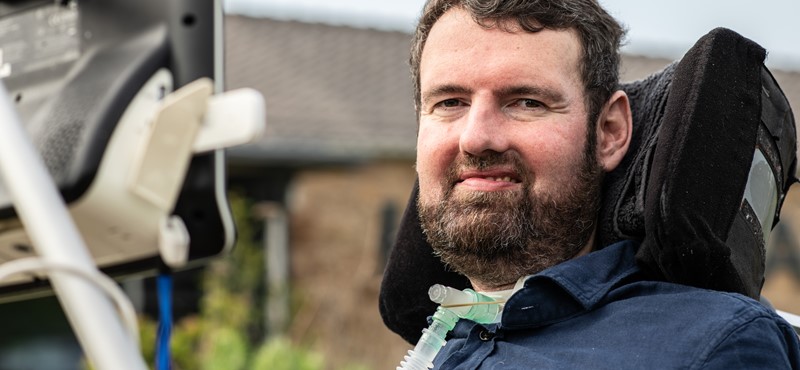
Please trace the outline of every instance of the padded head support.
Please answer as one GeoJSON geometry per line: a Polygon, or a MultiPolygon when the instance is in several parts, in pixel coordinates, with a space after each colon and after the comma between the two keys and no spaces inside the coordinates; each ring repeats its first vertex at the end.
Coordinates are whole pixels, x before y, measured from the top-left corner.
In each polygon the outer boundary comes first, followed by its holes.
{"type": "MultiPolygon", "coordinates": [[[[774,226],[785,193],[794,180],[796,141],[794,119],[785,97],[763,64],[765,52],[760,46],[727,29],[715,29],[701,39],[680,61],[643,80],[621,86],[630,97],[634,128],[629,152],[619,166],[605,177],[603,205],[599,216],[597,249],[626,238],[642,241],[637,257],[640,264],[652,278],[712,289],[735,292],[757,298],[763,281],[764,263],[764,239],[754,205],[743,198],[756,149],[763,154],[774,178],[777,195],[768,227],[774,226]]],[[[436,306],[427,299],[427,289],[436,282],[461,289],[470,286],[466,278],[448,269],[435,257],[421,230],[416,207],[418,188],[415,183],[384,277],[380,297],[380,311],[386,325],[411,343],[416,342],[436,306]]]]}
{"type": "MultiPolygon", "coordinates": [[[[786,100],[763,65],[765,49],[729,30],[717,29],[702,38],[684,57],[675,70],[662,122],[656,134],[657,143],[652,153],[653,162],[645,189],[645,236],[637,257],[641,263],[661,278],[673,282],[705,288],[741,293],[758,299],[763,281],[765,258],[765,240],[753,208],[759,206],[743,201],[755,152],[759,150],[767,160],[778,190],[774,202],[780,205],[794,175],[796,137],[793,119],[786,103],[783,116],[766,115],[778,121],[762,122],[762,107],[772,107],[769,95],[786,100]]],[[[772,209],[766,232],[773,228],[772,216],[776,221],[780,206],[772,209]]]]}

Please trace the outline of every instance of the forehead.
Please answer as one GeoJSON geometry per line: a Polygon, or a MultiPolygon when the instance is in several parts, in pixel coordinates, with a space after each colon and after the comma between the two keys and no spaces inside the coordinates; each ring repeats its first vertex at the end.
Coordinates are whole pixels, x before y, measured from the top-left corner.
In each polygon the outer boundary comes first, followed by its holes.
{"type": "Polygon", "coordinates": [[[505,28],[494,27],[486,28],[476,23],[467,12],[460,8],[455,8],[446,12],[432,27],[422,53],[420,68],[420,84],[424,95],[425,85],[449,83],[463,84],[466,79],[478,83],[500,84],[510,79],[517,83],[553,84],[566,89],[570,84],[581,86],[580,67],[581,46],[575,30],[544,30],[534,33],[524,31],[512,23],[507,23],[505,28]]]}

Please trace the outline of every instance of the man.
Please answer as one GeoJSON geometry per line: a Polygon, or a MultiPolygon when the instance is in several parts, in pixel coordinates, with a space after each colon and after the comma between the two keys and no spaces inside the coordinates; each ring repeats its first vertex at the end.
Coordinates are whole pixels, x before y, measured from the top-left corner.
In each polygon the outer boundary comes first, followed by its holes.
{"type": "Polygon", "coordinates": [[[492,293],[517,288],[506,302],[501,323],[483,325],[462,319],[451,332],[452,336],[435,360],[435,369],[627,368],[798,368],[800,363],[797,338],[788,324],[768,309],[746,297],[661,282],[645,281],[633,258],[638,245],[627,241],[596,250],[594,238],[603,174],[614,169],[626,154],[631,136],[631,114],[627,95],[618,89],[618,50],[624,31],[594,0],[529,1],[431,0],[426,5],[415,35],[411,60],[419,122],[417,165],[420,192],[418,206],[423,232],[443,262],[469,278],[474,290],[492,293]]]}

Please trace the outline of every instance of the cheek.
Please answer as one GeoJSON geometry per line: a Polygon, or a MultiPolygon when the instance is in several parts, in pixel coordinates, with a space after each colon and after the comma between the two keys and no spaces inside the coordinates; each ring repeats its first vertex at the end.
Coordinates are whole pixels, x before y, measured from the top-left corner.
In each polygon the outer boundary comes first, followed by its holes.
{"type": "Polygon", "coordinates": [[[559,133],[554,135],[540,135],[538,140],[529,143],[522,152],[524,160],[534,175],[534,189],[556,189],[563,185],[565,181],[572,181],[576,170],[580,166],[583,156],[585,141],[585,137],[576,135],[574,133],[568,134],[559,133]]]}
{"type": "Polygon", "coordinates": [[[416,170],[419,178],[420,186],[420,193],[423,200],[436,197],[443,192],[442,186],[442,182],[446,176],[447,170],[457,154],[457,145],[454,146],[446,133],[426,128],[423,125],[420,129],[417,144],[417,149],[416,170]],[[451,149],[455,146],[456,150],[451,149]]]}

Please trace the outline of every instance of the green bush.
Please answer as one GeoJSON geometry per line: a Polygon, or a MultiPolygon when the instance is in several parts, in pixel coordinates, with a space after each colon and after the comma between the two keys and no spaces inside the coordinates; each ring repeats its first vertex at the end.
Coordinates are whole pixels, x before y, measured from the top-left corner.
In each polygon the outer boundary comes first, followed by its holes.
{"type": "Polygon", "coordinates": [[[289,340],[280,336],[263,344],[254,355],[251,370],[322,370],[324,367],[323,357],[318,354],[293,346],[289,340]]]}

